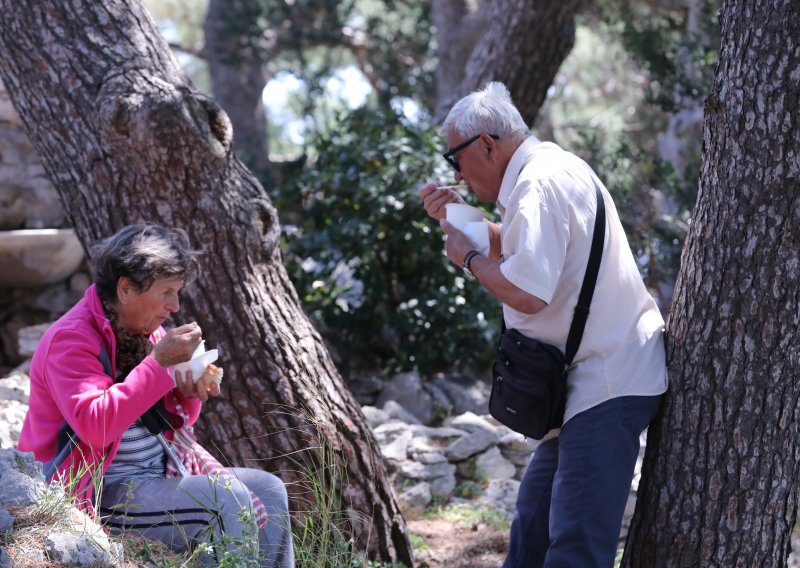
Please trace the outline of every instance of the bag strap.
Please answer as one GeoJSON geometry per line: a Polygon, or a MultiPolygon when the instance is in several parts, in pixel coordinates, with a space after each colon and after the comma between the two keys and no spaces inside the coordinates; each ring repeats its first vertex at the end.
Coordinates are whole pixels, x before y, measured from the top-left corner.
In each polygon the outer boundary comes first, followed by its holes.
{"type": "Polygon", "coordinates": [[[565,353],[565,367],[570,366],[576,354],[582,338],[590,310],[590,306],[595,288],[602,256],[604,243],[606,219],[604,200],[600,187],[596,185],[596,211],[591,249],[587,267],[568,335],[565,353]]]}

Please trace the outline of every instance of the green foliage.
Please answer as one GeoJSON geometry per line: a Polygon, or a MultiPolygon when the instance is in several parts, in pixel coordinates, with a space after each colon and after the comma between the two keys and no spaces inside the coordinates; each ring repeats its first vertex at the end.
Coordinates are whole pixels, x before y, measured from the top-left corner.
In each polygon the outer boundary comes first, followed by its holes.
{"type": "Polygon", "coordinates": [[[509,527],[508,523],[504,516],[496,510],[484,507],[476,507],[466,504],[458,504],[450,506],[434,508],[426,510],[424,514],[424,518],[441,518],[463,528],[473,527],[479,524],[483,524],[495,527],[501,531],[507,531],[509,527]]]}
{"type": "Polygon", "coordinates": [[[453,492],[453,496],[464,499],[474,499],[482,495],[484,491],[482,486],[472,481],[465,481],[456,486],[453,492]]]}
{"type": "Polygon", "coordinates": [[[719,0],[710,0],[699,5],[692,24],[688,25],[687,13],[684,9],[674,11],[658,10],[645,3],[634,0],[619,2],[600,1],[599,5],[607,25],[620,39],[626,50],[649,72],[648,99],[668,112],[674,110],[675,103],[683,97],[700,98],[707,91],[718,58],[719,32],[718,15],[720,4],[719,0]]]}
{"type": "Polygon", "coordinates": [[[426,541],[420,536],[413,532],[409,532],[409,535],[413,550],[420,552],[429,552],[430,548],[426,541]]]}
{"type": "Polygon", "coordinates": [[[581,140],[577,145],[577,151],[593,168],[614,197],[616,206],[641,273],[646,282],[654,288],[664,279],[671,283],[675,280],[679,266],[682,245],[688,226],[689,211],[694,202],[695,189],[678,176],[669,162],[661,160],[633,143],[624,132],[614,134],[587,128],[577,130],[581,140]],[[676,214],[665,213],[663,204],[654,203],[657,197],[671,201],[670,210],[675,210],[676,214]]]}
{"type": "Polygon", "coordinates": [[[575,48],[560,69],[535,129],[544,138],[553,140],[584,158],[595,170],[613,196],[635,257],[645,281],[666,309],[678,271],[682,246],[698,185],[700,154],[699,138],[690,132],[677,133],[685,137],[678,167],[660,157],[659,138],[668,128],[669,112],[677,111],[680,104],[691,109],[708,89],[716,55],[715,49],[718,33],[714,17],[714,2],[707,3],[695,25],[695,33],[688,33],[685,13],[654,12],[639,2],[603,2],[597,3],[603,18],[585,21],[578,29],[575,48]]]}
{"type": "Polygon", "coordinates": [[[390,110],[375,111],[362,108],[340,118],[339,129],[315,141],[319,159],[310,165],[295,187],[280,189],[275,200],[285,220],[295,212],[299,226],[285,230],[287,253],[286,265],[308,312],[317,320],[342,373],[369,370],[403,371],[416,368],[425,374],[463,364],[488,363],[499,323],[500,307],[481,287],[468,281],[446,261],[439,226],[425,214],[416,190],[434,171],[437,180],[449,178],[439,154],[438,139],[432,130],[416,127],[390,110]]]}
{"type": "Polygon", "coordinates": [[[224,16],[224,24],[229,35],[237,38],[238,45],[228,56],[233,61],[245,54],[256,54],[267,66],[270,76],[290,70],[307,86],[302,101],[304,108],[301,116],[313,115],[326,81],[336,70],[351,65],[357,65],[367,77],[381,102],[386,105],[392,97],[409,97],[430,103],[434,90],[433,28],[430,22],[429,4],[405,0],[256,0],[248,2],[232,1],[224,16]]]}

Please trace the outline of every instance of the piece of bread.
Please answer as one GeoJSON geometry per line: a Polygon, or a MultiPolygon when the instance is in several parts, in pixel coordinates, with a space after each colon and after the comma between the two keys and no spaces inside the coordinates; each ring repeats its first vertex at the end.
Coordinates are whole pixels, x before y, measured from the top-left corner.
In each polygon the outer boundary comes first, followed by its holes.
{"type": "Polygon", "coordinates": [[[201,378],[207,386],[213,383],[220,384],[223,377],[223,369],[213,364],[209,364],[206,368],[201,378]]]}

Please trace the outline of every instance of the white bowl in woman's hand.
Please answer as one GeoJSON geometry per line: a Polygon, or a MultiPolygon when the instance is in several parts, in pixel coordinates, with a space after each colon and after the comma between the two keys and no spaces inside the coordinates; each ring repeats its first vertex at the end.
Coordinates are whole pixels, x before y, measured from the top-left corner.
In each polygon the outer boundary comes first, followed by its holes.
{"type": "Polygon", "coordinates": [[[173,379],[175,371],[180,371],[183,376],[187,371],[191,371],[193,379],[196,383],[201,378],[207,366],[218,359],[218,350],[214,349],[205,352],[204,342],[202,340],[193,354],[192,359],[186,362],[173,365],[172,370],[173,379]]]}

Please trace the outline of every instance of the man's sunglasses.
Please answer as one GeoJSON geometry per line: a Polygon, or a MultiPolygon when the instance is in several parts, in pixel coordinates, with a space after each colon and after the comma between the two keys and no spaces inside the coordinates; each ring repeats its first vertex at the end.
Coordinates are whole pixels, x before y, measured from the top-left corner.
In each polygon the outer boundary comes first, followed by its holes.
{"type": "MultiPolygon", "coordinates": [[[[444,159],[458,172],[460,172],[460,165],[458,159],[455,154],[468,146],[479,138],[480,138],[481,134],[477,134],[471,138],[452,148],[449,148],[443,155],[444,159]]],[[[490,134],[490,137],[496,140],[500,138],[498,135],[490,134]]]]}

